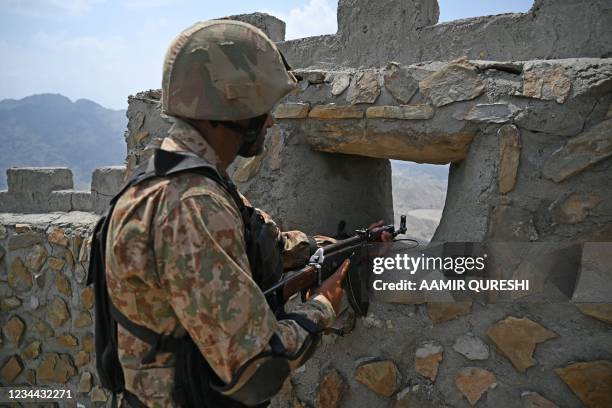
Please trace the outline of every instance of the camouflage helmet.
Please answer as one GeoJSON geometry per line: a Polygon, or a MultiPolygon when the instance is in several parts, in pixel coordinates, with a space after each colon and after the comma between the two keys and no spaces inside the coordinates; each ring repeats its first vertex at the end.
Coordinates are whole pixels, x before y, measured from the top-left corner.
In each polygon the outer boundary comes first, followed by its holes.
{"type": "Polygon", "coordinates": [[[204,22],[199,22],[180,33],[172,42],[166,54],[163,70],[162,89],[162,111],[168,115],[196,119],[227,121],[234,121],[256,117],[270,111],[276,102],[295,87],[296,79],[287,69],[283,59],[275,44],[259,29],[249,24],[232,20],[211,20],[204,22]]]}

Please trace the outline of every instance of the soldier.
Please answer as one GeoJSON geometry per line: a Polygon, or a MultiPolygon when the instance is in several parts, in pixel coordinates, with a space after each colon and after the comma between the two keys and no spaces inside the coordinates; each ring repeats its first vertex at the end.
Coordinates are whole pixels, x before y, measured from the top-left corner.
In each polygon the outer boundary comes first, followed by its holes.
{"type": "Polygon", "coordinates": [[[330,239],[307,236],[300,231],[281,232],[267,214],[252,207],[235,189],[225,170],[237,156],[249,157],[261,153],[266,130],[273,124],[269,112],[277,101],[295,87],[296,81],[273,42],[260,30],[248,24],[229,20],[213,20],[196,24],[181,33],[171,44],[165,58],[162,85],[162,111],[173,120],[173,125],[153,159],[116,198],[108,222],[105,247],[106,279],[111,312],[118,323],[116,342],[125,385],[120,404],[126,406],[264,406],[279,389],[291,370],[304,363],[316,345],[320,332],[332,323],[340,306],[342,292],[341,283],[347,271],[348,260],[304,303],[289,315],[267,302],[261,290],[277,279],[284,269],[303,265],[318,245],[330,239]]]}

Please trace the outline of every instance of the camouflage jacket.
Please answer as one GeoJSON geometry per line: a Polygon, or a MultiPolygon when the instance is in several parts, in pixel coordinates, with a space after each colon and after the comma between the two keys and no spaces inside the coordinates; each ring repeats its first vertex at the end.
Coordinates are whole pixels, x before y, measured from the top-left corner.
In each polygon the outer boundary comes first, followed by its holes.
{"type": "MultiPolygon", "coordinates": [[[[261,291],[252,279],[245,249],[243,223],[236,205],[227,191],[215,182],[201,175],[190,173],[176,175],[147,181],[130,188],[119,198],[110,220],[106,249],[107,280],[110,297],[115,306],[132,321],[156,332],[181,336],[188,332],[217,375],[228,383],[240,367],[249,359],[268,348],[269,339],[276,332],[290,353],[298,352],[308,333],[292,320],[276,320],[261,291]]],[[[150,347],[119,326],[118,333],[119,356],[125,375],[126,389],[138,396],[148,406],[173,406],[170,394],[173,382],[173,355],[161,352],[152,364],[142,365],[141,360],[150,347]]],[[[217,165],[219,158],[201,135],[185,122],[177,120],[160,148],[170,151],[188,151],[196,154],[217,165]]],[[[300,231],[282,232],[278,229],[278,238],[284,242],[283,264],[291,268],[306,261],[310,250],[306,235],[300,231]]],[[[297,311],[324,327],[328,327],[336,316],[327,298],[320,295],[299,306],[297,311]]],[[[267,222],[274,222],[264,213],[267,222]]]]}

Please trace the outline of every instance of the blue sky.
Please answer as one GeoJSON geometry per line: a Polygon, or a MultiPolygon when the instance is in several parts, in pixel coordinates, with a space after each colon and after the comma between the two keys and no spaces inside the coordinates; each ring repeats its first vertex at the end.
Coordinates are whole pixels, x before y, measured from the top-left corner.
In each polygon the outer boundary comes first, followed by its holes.
{"type": "MultiPolygon", "coordinates": [[[[0,0],[0,56],[2,74],[0,78],[0,99],[17,98],[44,92],[61,93],[72,99],[89,98],[109,108],[122,109],[127,108],[127,96],[142,90],[159,87],[162,61],[167,45],[176,34],[195,21],[257,11],[273,14],[286,22],[288,39],[336,32],[336,0],[261,0],[243,1],[228,0],[218,1],[186,0],[0,0]]],[[[528,11],[534,0],[439,0],[441,22],[474,16],[528,11]]]]}

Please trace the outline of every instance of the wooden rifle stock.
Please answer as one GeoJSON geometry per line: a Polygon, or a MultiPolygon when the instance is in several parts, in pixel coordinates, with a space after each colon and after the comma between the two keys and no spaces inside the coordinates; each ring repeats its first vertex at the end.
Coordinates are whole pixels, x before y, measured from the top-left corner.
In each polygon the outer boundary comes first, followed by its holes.
{"type": "MultiPolygon", "coordinates": [[[[264,291],[264,296],[281,296],[285,301],[295,294],[315,286],[319,283],[319,279],[324,280],[331,276],[342,263],[345,259],[350,257],[357,253],[364,257],[363,249],[367,243],[377,241],[383,232],[389,232],[393,237],[406,232],[406,218],[402,215],[401,220],[400,228],[396,230],[393,225],[389,225],[368,229],[358,230],[355,236],[344,239],[323,247],[324,261],[318,264],[311,263],[298,270],[289,272],[286,277],[276,284],[264,291]]],[[[352,264],[352,268],[356,267],[358,263],[352,264]]],[[[355,298],[359,296],[352,296],[355,298]]]]}
{"type": "Polygon", "coordinates": [[[287,279],[282,287],[282,296],[285,301],[295,294],[313,286],[318,282],[317,269],[313,266],[306,266],[294,274],[287,278],[287,279]]]}

